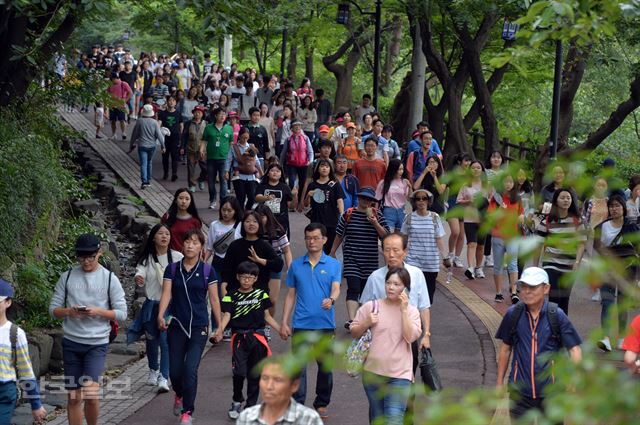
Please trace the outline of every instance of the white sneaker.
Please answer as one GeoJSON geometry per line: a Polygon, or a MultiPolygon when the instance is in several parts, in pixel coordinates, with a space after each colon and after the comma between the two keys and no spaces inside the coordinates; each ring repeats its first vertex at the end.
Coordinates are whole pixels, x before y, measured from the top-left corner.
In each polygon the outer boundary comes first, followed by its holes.
{"type": "Polygon", "coordinates": [[[154,386],[158,385],[158,380],[160,375],[159,371],[154,370],[150,369],[147,381],[147,385],[154,386]]]}
{"type": "Polygon", "coordinates": [[[168,384],[168,380],[165,378],[160,374],[157,382],[158,388],[157,392],[160,393],[166,393],[170,391],[168,384]]]}
{"type": "Polygon", "coordinates": [[[217,208],[217,204],[215,200],[214,202],[210,203],[210,204],[209,208],[211,209],[215,209],[217,208]]]}
{"type": "Polygon", "coordinates": [[[494,265],[494,263],[492,255],[489,255],[484,257],[484,267],[493,267],[494,265]]]}
{"type": "Polygon", "coordinates": [[[485,275],[482,268],[475,268],[474,274],[476,279],[477,278],[480,279],[485,278],[485,275]]]}
{"type": "Polygon", "coordinates": [[[591,301],[596,302],[600,302],[601,300],[601,296],[600,291],[598,288],[594,293],[591,298],[591,301]]]}
{"type": "Polygon", "coordinates": [[[473,269],[474,268],[469,267],[464,273],[467,278],[471,280],[475,279],[475,275],[473,269]]]}
{"type": "Polygon", "coordinates": [[[602,340],[598,341],[597,346],[602,350],[606,352],[610,352],[612,349],[609,337],[604,337],[602,340]]]}
{"type": "Polygon", "coordinates": [[[454,267],[459,268],[464,268],[464,264],[461,259],[457,256],[454,256],[453,259],[453,263],[454,267]]]}

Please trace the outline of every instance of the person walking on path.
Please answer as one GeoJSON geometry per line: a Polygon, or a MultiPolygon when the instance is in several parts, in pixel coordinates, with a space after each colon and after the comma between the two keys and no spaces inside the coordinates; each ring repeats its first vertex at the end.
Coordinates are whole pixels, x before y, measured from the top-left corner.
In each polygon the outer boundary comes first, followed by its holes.
{"type": "Polygon", "coordinates": [[[0,279],[0,345],[4,346],[0,354],[0,370],[2,375],[0,379],[0,424],[10,424],[15,408],[18,395],[16,386],[19,382],[21,388],[25,388],[32,410],[33,423],[38,424],[45,419],[47,413],[41,402],[39,390],[29,354],[28,342],[24,330],[7,319],[7,311],[11,307],[14,296],[14,290],[10,283],[0,279]]]}
{"type": "Polygon", "coordinates": [[[386,425],[402,425],[414,376],[412,365],[412,355],[411,344],[419,338],[422,331],[418,309],[410,304],[407,293],[412,285],[409,273],[404,267],[390,269],[385,276],[385,299],[368,301],[360,308],[350,328],[351,334],[354,338],[360,338],[368,328],[371,332],[371,346],[363,366],[363,384],[369,403],[369,420],[371,424],[383,418],[386,425]]]}
{"type": "Polygon", "coordinates": [[[75,250],[79,265],[62,274],[56,285],[49,308],[50,315],[57,319],[63,319],[63,361],[68,398],[67,409],[68,421],[70,425],[82,425],[85,418],[88,425],[97,425],[100,414],[100,389],[111,330],[110,321],[125,321],[127,317],[127,308],[124,291],[117,276],[99,263],[102,254],[100,238],[88,233],[79,236],[76,241],[75,250]]]}
{"type": "Polygon", "coordinates": [[[580,362],[582,355],[580,346],[581,339],[565,312],[555,304],[544,300],[550,289],[549,277],[546,271],[538,267],[530,267],[525,269],[519,281],[521,298],[522,302],[510,307],[503,318],[495,337],[502,340],[498,357],[497,386],[498,390],[504,390],[504,380],[509,364],[509,358],[513,352],[511,371],[509,378],[511,406],[510,411],[512,421],[519,419],[529,411],[534,409],[545,411],[545,388],[553,382],[553,361],[548,358],[548,354],[560,351],[563,347],[568,350],[569,354],[574,362],[580,362]]]}
{"type": "Polygon", "coordinates": [[[264,203],[271,211],[280,224],[285,230],[286,234],[290,236],[288,207],[293,198],[291,190],[285,182],[283,170],[282,166],[278,163],[272,163],[267,166],[266,172],[256,190],[256,201],[264,203]]]}
{"type": "Polygon", "coordinates": [[[192,229],[196,229],[201,232],[202,226],[202,222],[199,216],[195,201],[192,193],[185,188],[180,188],[175,192],[173,201],[167,212],[161,217],[161,222],[167,225],[171,233],[171,239],[170,248],[181,253],[182,251],[184,236],[192,229]]]}
{"type": "Polygon", "coordinates": [[[182,259],[182,253],[169,249],[171,234],[169,228],[164,224],[157,224],[151,229],[138,258],[134,280],[137,285],[144,288],[146,298],[138,316],[132,325],[128,330],[127,343],[135,342],[143,333],[145,336],[146,352],[149,368],[147,384],[157,387],[159,393],[169,392],[168,380],[169,376],[169,350],[166,332],[159,331],[156,325],[156,320],[162,289],[164,272],[167,266],[182,259]],[[158,361],[158,350],[160,350],[160,361],[158,361]]]}
{"type": "Polygon", "coordinates": [[[115,72],[111,74],[111,85],[106,91],[111,95],[116,103],[117,104],[109,109],[109,116],[111,124],[112,136],[112,140],[116,141],[116,122],[120,122],[120,127],[122,136],[122,140],[126,140],[126,113],[127,105],[133,94],[132,89],[127,83],[121,80],[119,75],[115,72]]]}
{"type": "Polygon", "coordinates": [[[177,172],[179,161],[180,137],[183,131],[183,124],[181,114],[177,111],[176,106],[177,102],[174,96],[170,96],[167,101],[167,109],[159,111],[158,115],[158,119],[161,125],[169,130],[169,135],[165,137],[165,145],[166,149],[162,156],[163,172],[163,180],[167,180],[169,176],[169,163],[171,160],[171,181],[175,181],[178,179],[177,172]]]}
{"type": "Polygon", "coordinates": [[[258,265],[250,261],[244,261],[237,266],[236,274],[240,285],[238,289],[227,294],[222,300],[222,308],[223,314],[221,328],[230,326],[232,334],[231,344],[232,356],[233,384],[233,394],[232,401],[228,414],[229,418],[233,420],[237,419],[243,407],[242,404],[245,400],[243,393],[244,380],[247,380],[247,395],[244,409],[253,406],[257,403],[259,392],[259,378],[255,369],[264,358],[272,354],[264,331],[267,323],[279,332],[279,325],[269,312],[272,303],[268,293],[260,289],[254,287],[258,277],[259,271],[258,265]]]}
{"type": "Polygon", "coordinates": [[[164,135],[161,130],[160,124],[154,118],[155,113],[152,105],[145,105],[142,110],[141,117],[136,123],[131,136],[130,145],[131,152],[137,144],[140,168],[141,182],[141,188],[144,189],[150,185],[150,181],[152,177],[152,166],[153,158],[158,143],[163,154],[166,152],[164,135]]]}
{"type": "Polygon", "coordinates": [[[292,134],[284,143],[280,156],[280,162],[285,168],[290,188],[298,187],[297,202],[300,203],[303,198],[304,192],[303,191],[307,173],[307,168],[312,162],[314,157],[312,144],[307,136],[302,130],[302,122],[296,119],[291,125],[292,130],[292,134]]]}
{"type": "Polygon", "coordinates": [[[391,231],[400,229],[405,218],[405,205],[411,196],[412,186],[407,177],[406,172],[402,163],[398,158],[390,160],[383,180],[379,182],[376,188],[376,196],[380,201],[380,208],[385,219],[391,231]]]}
{"type": "Polygon", "coordinates": [[[228,185],[225,176],[228,171],[226,164],[230,148],[233,142],[233,130],[231,126],[225,123],[227,114],[225,110],[221,108],[217,108],[213,112],[216,121],[207,125],[204,130],[200,148],[202,156],[206,157],[207,171],[207,179],[209,194],[209,208],[214,210],[217,206],[216,199],[217,198],[216,183],[217,177],[220,187],[220,202],[227,197],[227,191],[228,185]]]}
{"type": "Polygon", "coordinates": [[[284,368],[282,359],[271,357],[263,362],[259,383],[260,392],[263,402],[259,404],[243,410],[236,422],[236,425],[256,425],[273,424],[282,425],[289,424],[322,425],[322,420],[316,411],[296,402],[292,396],[297,392],[300,385],[300,375],[289,372],[284,368]]]}
{"type": "Polygon", "coordinates": [[[343,262],[344,266],[343,275],[347,283],[347,291],[346,302],[348,314],[348,321],[343,325],[348,329],[357,312],[359,305],[358,301],[369,275],[379,267],[378,258],[378,241],[390,231],[383,214],[374,207],[378,201],[373,190],[367,187],[360,190],[357,195],[359,204],[357,208],[351,208],[340,216],[336,230],[336,236],[330,251],[330,256],[335,258],[337,250],[344,241],[343,251],[343,262]]]}
{"type": "Polygon", "coordinates": [[[262,175],[262,169],[258,160],[258,156],[257,149],[252,145],[248,143],[250,135],[249,129],[242,127],[239,132],[237,144],[232,145],[227,158],[225,178],[233,183],[235,194],[243,209],[251,209],[255,201],[255,196],[258,178],[262,175]]]}
{"type": "MultiPolygon", "coordinates": [[[[387,166],[385,161],[376,158],[376,154],[378,143],[378,139],[375,137],[369,137],[364,144],[364,157],[356,161],[352,169],[353,174],[358,180],[361,188],[368,187],[375,189],[380,181],[384,179],[387,166]]],[[[387,154],[384,159],[388,159],[387,154]]]]}
{"type": "Polygon", "coordinates": [[[167,336],[170,354],[170,377],[175,396],[173,408],[173,414],[180,417],[180,425],[191,425],[198,385],[198,368],[209,333],[209,315],[207,307],[207,296],[217,323],[220,323],[221,316],[216,274],[212,267],[200,260],[204,244],[204,237],[201,231],[192,228],[183,238],[183,259],[168,266],[165,270],[162,290],[157,319],[158,328],[162,331],[168,331],[167,336]]]}
{"type": "Polygon", "coordinates": [[[197,184],[200,191],[204,191],[207,178],[207,166],[204,160],[206,156],[202,145],[203,135],[208,122],[203,120],[205,110],[203,106],[197,105],[192,109],[193,118],[186,126],[186,135],[185,142],[181,150],[181,154],[187,153],[187,171],[188,187],[191,192],[195,192],[197,184]],[[196,180],[196,166],[200,167],[200,173],[196,180]]]}
{"type": "MultiPolygon", "coordinates": [[[[323,252],[323,245],[327,243],[327,232],[325,226],[319,223],[309,223],[304,231],[307,253],[303,256],[295,259],[287,273],[286,283],[288,290],[285,301],[280,334],[284,340],[292,335],[292,349],[294,354],[303,351],[310,344],[309,340],[315,338],[313,334],[333,339],[336,327],[334,303],[340,295],[341,263],[323,252]]],[[[327,419],[333,384],[333,376],[331,366],[318,357],[316,361],[318,365],[316,384],[316,395],[313,405],[323,419],[327,419]]],[[[300,404],[304,404],[306,397],[306,366],[301,371],[300,385],[293,398],[300,404]]]]}
{"type": "Polygon", "coordinates": [[[347,173],[348,161],[346,157],[341,154],[337,154],[334,159],[335,167],[335,176],[338,182],[340,182],[344,196],[343,200],[344,210],[358,206],[357,194],[359,191],[359,183],[357,178],[351,174],[347,173]]]}

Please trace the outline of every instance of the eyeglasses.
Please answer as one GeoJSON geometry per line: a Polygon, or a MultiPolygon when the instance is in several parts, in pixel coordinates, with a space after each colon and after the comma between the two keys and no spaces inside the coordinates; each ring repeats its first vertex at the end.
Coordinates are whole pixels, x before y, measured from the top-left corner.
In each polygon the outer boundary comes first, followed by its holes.
{"type": "Polygon", "coordinates": [[[428,199],[428,197],[415,197],[414,200],[419,201],[427,201],[428,199]]]}
{"type": "Polygon", "coordinates": [[[257,276],[250,274],[241,274],[243,275],[238,275],[238,280],[243,280],[247,281],[249,280],[253,280],[257,278],[257,276]]]}
{"type": "Polygon", "coordinates": [[[307,236],[303,239],[305,239],[305,241],[318,241],[323,239],[325,237],[321,236],[315,236],[309,237],[311,236],[307,236]]]}
{"type": "Polygon", "coordinates": [[[77,256],[77,260],[80,262],[91,262],[95,260],[97,256],[97,254],[92,254],[94,255],[82,256],[77,256]]]}

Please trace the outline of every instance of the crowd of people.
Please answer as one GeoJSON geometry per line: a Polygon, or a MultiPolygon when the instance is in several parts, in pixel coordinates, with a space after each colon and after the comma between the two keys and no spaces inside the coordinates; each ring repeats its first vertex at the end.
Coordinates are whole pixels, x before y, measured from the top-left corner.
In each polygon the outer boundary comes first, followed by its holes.
{"type": "MultiPolygon", "coordinates": [[[[532,408],[544,409],[544,387],[551,382],[543,374],[551,367],[542,354],[565,348],[580,362],[580,339],[569,319],[571,274],[586,257],[611,254],[621,260],[625,271],[599,288],[606,338],[599,342],[603,349],[627,348],[626,362],[637,373],[638,336],[624,339],[611,329],[610,312],[618,312],[621,331],[626,328],[626,315],[613,306],[624,298],[624,282],[635,280],[637,252],[633,237],[638,234],[640,175],[632,178],[626,191],[607,174],[595,179],[592,194],[579,198],[564,167],[554,167],[552,181],[535,194],[526,168],[514,169],[500,151],[490,153],[486,164],[464,153],[450,159],[450,169],[426,121],[418,122],[410,141],[394,141],[394,131],[371,106],[368,94],[355,109],[334,112],[324,93],[305,78],[294,91],[293,81],[215,65],[207,53],[201,66],[185,55],[141,54],[137,61],[120,45],[113,51],[96,46],[77,65],[104,71],[111,80],[112,107],[96,106],[96,138],[101,134],[100,114],[110,119],[114,142],[119,121],[122,139],[126,139],[126,122],[136,121],[129,145],[138,148],[143,189],[150,183],[152,158],[159,145],[163,155],[163,179],[177,180],[182,155],[186,155],[188,181],[175,194],[171,207],[150,233],[138,259],[135,283],[144,287],[147,299],[129,332],[133,340],[145,334],[150,382],[160,392],[175,391],[173,411],[183,425],[191,424],[195,406],[199,362],[207,340],[232,344],[233,391],[228,416],[241,424],[292,423],[300,416],[315,424],[328,417],[333,383],[331,366],[319,358],[313,410],[305,408],[306,368],[274,384],[283,372],[281,364],[267,361],[261,375],[255,371],[271,354],[269,342],[275,334],[292,341],[292,352],[301,352],[316,340],[308,334],[332,336],[336,332],[335,303],[345,298],[348,319],[344,326],[356,340],[370,330],[372,344],[361,375],[369,406],[369,420],[400,425],[410,413],[419,352],[430,348],[430,308],[434,303],[437,276],[442,267],[461,268],[469,281],[486,279],[484,269],[492,268],[496,303],[512,302],[496,336],[502,340],[497,385],[502,388],[510,352],[514,353],[509,381],[516,388],[512,414],[516,418],[532,408]],[[310,222],[304,229],[305,253],[292,253],[289,214],[304,213],[310,222]],[[210,223],[206,238],[193,193],[208,190],[210,208],[218,210],[218,219],[210,223]],[[519,242],[525,237],[539,238],[539,246],[531,268],[519,242]],[[282,276],[286,270],[284,306],[277,306],[282,276]],[[346,282],[346,296],[341,298],[343,278],[346,282]],[[256,409],[259,394],[266,405],[256,409]]],[[[89,397],[98,385],[112,321],[126,318],[126,304],[119,280],[98,263],[101,253],[99,240],[86,234],[76,247],[80,265],[61,277],[51,304],[50,313],[65,320],[65,375],[91,378],[70,388],[69,424],[81,424],[84,410],[88,424],[96,424],[100,405],[89,397]]]]}

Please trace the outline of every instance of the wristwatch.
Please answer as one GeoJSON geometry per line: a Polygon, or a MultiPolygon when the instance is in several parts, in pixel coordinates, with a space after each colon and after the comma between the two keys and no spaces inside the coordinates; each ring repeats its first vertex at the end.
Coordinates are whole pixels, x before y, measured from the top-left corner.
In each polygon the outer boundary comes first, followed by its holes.
{"type": "Polygon", "coordinates": [[[432,334],[428,331],[427,331],[423,334],[426,336],[430,337],[431,335],[432,334]]]}
{"type": "Polygon", "coordinates": [[[330,297],[328,298],[331,300],[331,304],[334,305],[335,303],[335,299],[334,299],[330,297]]]}

